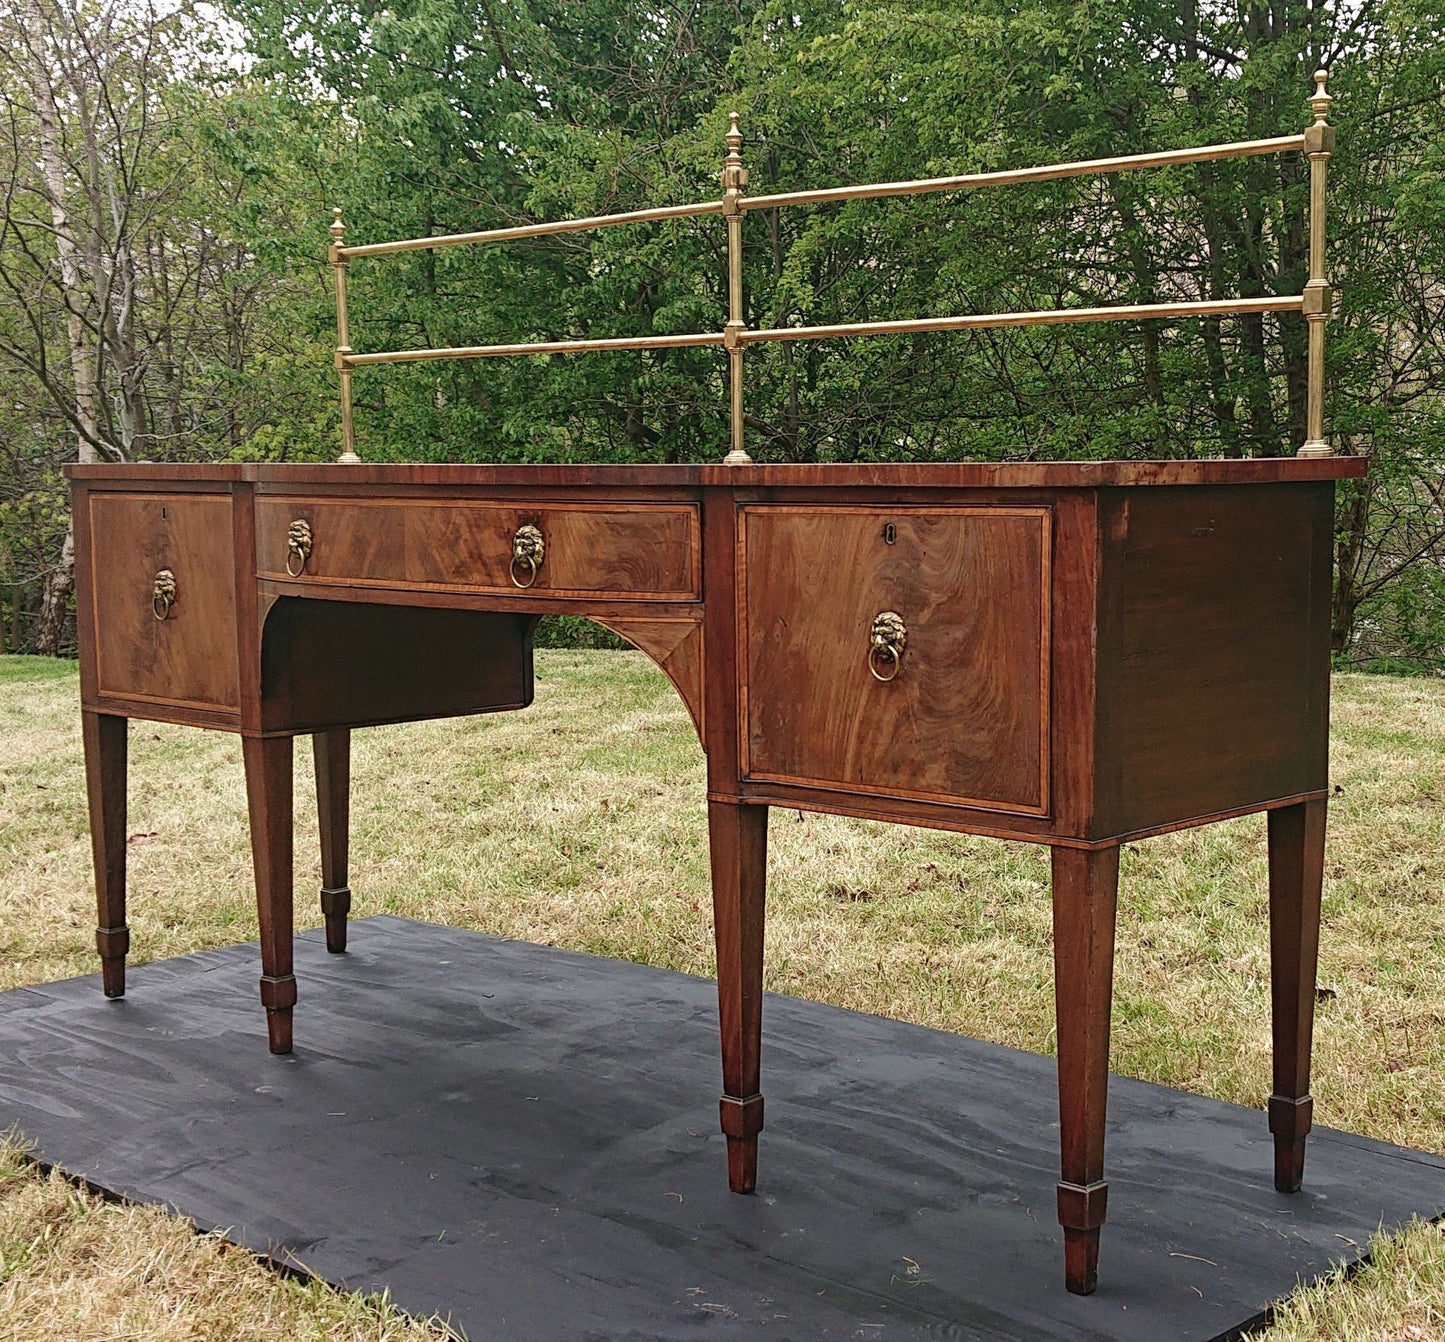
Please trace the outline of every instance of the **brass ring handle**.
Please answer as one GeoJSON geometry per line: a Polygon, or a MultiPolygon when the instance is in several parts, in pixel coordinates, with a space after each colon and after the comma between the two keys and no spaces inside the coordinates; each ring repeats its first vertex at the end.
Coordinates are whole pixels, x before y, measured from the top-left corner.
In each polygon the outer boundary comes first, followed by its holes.
{"type": "Polygon", "coordinates": [[[177,583],[174,573],[168,569],[162,569],[156,573],[153,584],[152,601],[152,613],[157,622],[166,620],[177,599],[177,583]]]}
{"type": "Polygon", "coordinates": [[[869,670],[876,680],[886,683],[896,679],[901,669],[901,657],[907,643],[907,629],[902,617],[895,611],[879,612],[872,623],[867,661],[869,670]]]}
{"type": "Polygon", "coordinates": [[[869,668],[875,679],[884,683],[892,682],[897,676],[901,665],[899,654],[890,644],[870,648],[869,657],[869,668]],[[886,659],[882,664],[892,669],[886,674],[879,669],[880,659],[886,659]]]}
{"type": "Polygon", "coordinates": [[[523,524],[514,535],[512,553],[509,568],[509,576],[514,586],[526,590],[534,585],[545,557],[545,540],[539,528],[531,524],[523,524]],[[524,566],[525,581],[518,577],[519,566],[524,566]]]}
{"type": "Polygon", "coordinates": [[[312,549],[313,537],[310,525],[305,519],[297,519],[292,521],[288,529],[288,550],[286,562],[286,573],[294,579],[304,573],[312,549]]]}

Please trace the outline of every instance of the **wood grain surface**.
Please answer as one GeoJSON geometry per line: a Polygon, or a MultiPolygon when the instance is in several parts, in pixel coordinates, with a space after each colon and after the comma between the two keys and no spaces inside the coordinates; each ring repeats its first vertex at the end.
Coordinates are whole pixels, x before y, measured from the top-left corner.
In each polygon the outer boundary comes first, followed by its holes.
{"type": "Polygon", "coordinates": [[[743,510],[741,616],[745,646],[745,776],[1043,813],[1047,808],[1049,515],[1047,509],[966,508],[764,507],[743,510]],[[897,611],[906,623],[907,641],[895,680],[881,684],[869,670],[870,629],[876,614],[897,611]]]}
{"type": "Polygon", "coordinates": [[[358,487],[436,486],[613,489],[718,487],[742,489],[775,488],[1083,488],[1323,480],[1363,477],[1368,469],[1367,459],[1353,455],[1311,459],[1291,457],[1223,460],[1101,460],[1062,462],[974,462],[705,465],[424,464],[420,463],[251,463],[227,465],[78,463],[64,468],[68,480],[132,482],[144,488],[158,481],[247,481],[290,488],[316,484],[352,489],[358,487]]]}
{"type": "Polygon", "coordinates": [[[1362,461],[962,464],[792,467],[362,466],[75,467],[78,636],[105,991],[125,989],[125,718],[141,716],[242,731],[261,934],[261,992],[273,1052],[292,1045],[292,735],[315,732],[328,947],[346,946],[349,728],[523,707],[532,699],[532,630],[545,611],[592,617],[630,639],[663,669],[682,695],[705,747],[729,1187],[755,1188],[762,1121],[761,1027],[768,805],[804,808],[1053,844],[1061,1159],[1057,1193],[1069,1290],[1092,1291],[1107,1200],[1103,1158],[1118,843],[1250,811],[1269,810],[1275,1066],[1269,1118],[1280,1190],[1298,1187],[1311,1115],[1309,1059],[1324,838],[1333,480],[1362,474],[1362,461]],[[908,638],[887,684],[869,672],[872,624],[885,610],[901,616],[908,638]],[[547,551],[528,589],[508,575],[518,528],[540,529],[547,551]],[[311,525],[312,549],[300,576],[287,576],[288,528],[299,518],[311,525]],[[164,621],[153,618],[150,595],[158,568],[175,572],[178,598],[164,621]]]}
{"type": "Polygon", "coordinates": [[[268,732],[304,732],[522,708],[531,702],[533,690],[532,631],[536,620],[524,614],[280,598],[265,619],[261,659],[261,727],[268,732]]]}
{"type": "Polygon", "coordinates": [[[1096,835],[1120,835],[1235,807],[1324,790],[1327,782],[1332,486],[1299,483],[1254,489],[1241,487],[1103,492],[1100,503],[1103,544],[1099,626],[1096,835]]]}
{"type": "MultiPolygon", "coordinates": [[[[544,557],[529,590],[535,594],[604,594],[609,596],[685,600],[699,596],[699,532],[696,506],[555,504],[540,500],[512,506],[493,506],[466,501],[350,500],[263,497],[256,503],[258,564],[262,576],[285,579],[291,521],[304,518],[311,526],[314,547],[302,580],[360,586],[478,589],[515,595],[519,589],[510,576],[514,536],[524,524],[539,528],[545,540],[544,557]]],[[[530,576],[525,566],[517,570],[523,582],[530,576]]]]}
{"type": "Polygon", "coordinates": [[[89,581],[81,584],[82,599],[89,596],[95,633],[98,693],[171,700],[236,710],[239,706],[231,499],[227,495],[90,493],[89,500],[89,581]],[[152,610],[153,583],[161,568],[174,572],[178,595],[166,619],[157,621],[152,610]]]}

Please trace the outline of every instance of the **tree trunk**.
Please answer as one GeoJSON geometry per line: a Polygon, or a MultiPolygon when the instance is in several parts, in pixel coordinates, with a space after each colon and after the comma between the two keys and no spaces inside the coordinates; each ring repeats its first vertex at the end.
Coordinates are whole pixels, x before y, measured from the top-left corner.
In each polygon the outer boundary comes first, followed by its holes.
{"type": "MultiPolygon", "coordinates": [[[[1120,223],[1121,235],[1132,275],[1131,302],[1151,304],[1158,302],[1157,271],[1142,240],[1143,233],[1137,213],[1116,182],[1114,186],[1114,204],[1120,223]]],[[[1163,416],[1164,402],[1163,381],[1160,360],[1161,345],[1160,338],[1161,321],[1147,320],[1140,323],[1144,388],[1147,401],[1159,414],[1153,430],[1160,456],[1171,454],[1163,416]]]]}
{"type": "Polygon", "coordinates": [[[59,563],[46,576],[34,650],[41,655],[58,655],[74,584],[74,551],[73,528],[68,525],[59,563]]]}
{"type": "Polygon", "coordinates": [[[1332,653],[1337,656],[1346,652],[1352,642],[1354,622],[1359,601],[1360,583],[1359,569],[1364,549],[1369,519],[1370,481],[1343,482],[1343,490],[1349,490],[1347,507],[1336,523],[1336,579],[1333,598],[1331,630],[1332,653]]]}
{"type": "MultiPolygon", "coordinates": [[[[1249,436],[1255,456],[1276,457],[1283,455],[1285,443],[1275,416],[1271,393],[1263,314],[1253,313],[1240,317],[1241,336],[1239,366],[1244,378],[1244,397],[1248,413],[1249,436]]],[[[1256,165],[1252,165],[1247,177],[1249,184],[1249,203],[1243,211],[1239,264],[1238,293],[1241,298],[1267,297],[1270,291],[1262,199],[1266,184],[1256,165]]]]}
{"type": "MultiPolygon", "coordinates": [[[[95,357],[86,340],[85,326],[80,314],[85,305],[80,279],[79,255],[67,206],[65,167],[60,148],[59,119],[48,67],[45,22],[40,0],[26,0],[30,80],[36,103],[43,174],[53,226],[60,273],[68,301],[67,338],[79,426],[76,458],[82,463],[97,460],[96,441],[98,435],[95,357]]],[[[58,651],[74,583],[73,527],[68,524],[59,560],[46,576],[35,646],[38,653],[55,655],[58,651]]]]}
{"type": "Polygon", "coordinates": [[[78,461],[97,461],[96,442],[98,431],[95,355],[86,343],[84,322],[80,314],[86,305],[81,283],[79,254],[67,206],[65,167],[60,148],[59,117],[47,66],[45,22],[40,0],[26,0],[26,17],[30,51],[30,80],[37,107],[41,156],[47,201],[51,214],[60,273],[68,301],[67,331],[68,349],[75,389],[77,415],[81,428],[78,444],[78,461]]]}

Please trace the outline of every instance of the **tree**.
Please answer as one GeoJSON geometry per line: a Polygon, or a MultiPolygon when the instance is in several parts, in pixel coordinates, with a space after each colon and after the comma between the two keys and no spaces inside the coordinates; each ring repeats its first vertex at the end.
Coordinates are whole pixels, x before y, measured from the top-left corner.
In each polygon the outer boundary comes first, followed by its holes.
{"type": "MultiPolygon", "coordinates": [[[[1341,144],[1331,169],[1331,272],[1341,290],[1330,332],[1330,434],[1338,448],[1371,455],[1369,482],[1340,489],[1335,636],[1340,661],[1445,667],[1445,348],[1441,348],[1445,46],[1440,0],[1367,0],[1348,10],[1255,0],[1224,8],[1185,0],[954,2],[534,0],[228,0],[248,55],[223,61],[203,47],[184,9],[158,14],[115,0],[80,18],[69,0],[25,0],[12,59],[0,68],[8,140],[0,280],[0,371],[15,394],[0,412],[0,564],[27,593],[62,553],[64,508],[54,476],[61,455],[279,458],[335,455],[334,320],[322,262],[331,205],[341,204],[353,243],[715,198],[727,111],[741,111],[752,192],[918,177],[1301,131],[1315,67],[1330,65],[1341,144]]],[[[1304,435],[1305,339],[1297,314],[759,345],[746,354],[747,440],[764,461],[1292,454],[1304,435]]],[[[995,190],[747,214],[746,321],[754,326],[990,310],[1298,292],[1304,280],[1305,165],[1288,155],[995,190]]],[[[715,349],[389,366],[356,374],[357,439],[364,456],[395,459],[718,460],[727,442],[724,363],[715,349]]],[[[352,264],[353,343],[358,350],[718,329],[726,307],[723,227],[706,218],[352,264]]]]}
{"type": "Polygon", "coordinates": [[[58,468],[63,461],[193,458],[253,452],[261,424],[284,395],[287,380],[247,375],[247,366],[270,349],[283,354],[297,343],[282,321],[268,328],[263,292],[273,297],[297,283],[257,265],[234,231],[244,173],[216,173],[230,141],[228,118],[250,95],[245,86],[219,87],[213,76],[218,65],[184,7],[164,11],[130,0],[81,5],[72,0],[24,0],[24,10],[0,20],[0,189],[0,369],[17,414],[0,483],[0,530],[12,591],[39,586],[39,600],[28,642],[39,652],[60,648],[73,580],[73,549],[58,468]]]}
{"type": "MultiPolygon", "coordinates": [[[[1370,481],[1341,489],[1334,650],[1346,662],[1383,657],[1445,668],[1441,476],[1445,460],[1444,192],[1440,191],[1445,53],[1439,4],[1367,3],[1349,10],[1259,3],[1225,7],[1140,0],[1122,6],[766,5],[738,54],[762,187],[932,174],[1279,135],[1304,126],[1312,70],[1330,65],[1341,147],[1331,168],[1331,271],[1341,290],[1329,340],[1331,435],[1338,449],[1372,457],[1370,481]]],[[[927,311],[1297,293],[1305,281],[1304,165],[1293,155],[888,206],[872,202],[772,221],[773,319],[844,320],[927,311]]],[[[792,412],[793,390],[774,395],[778,442],[787,454],[1271,456],[1292,452],[1304,437],[1304,324],[1288,315],[919,339],[882,351],[855,345],[804,356],[805,413],[792,412]]],[[[796,362],[772,371],[775,382],[798,383],[796,362]]]]}

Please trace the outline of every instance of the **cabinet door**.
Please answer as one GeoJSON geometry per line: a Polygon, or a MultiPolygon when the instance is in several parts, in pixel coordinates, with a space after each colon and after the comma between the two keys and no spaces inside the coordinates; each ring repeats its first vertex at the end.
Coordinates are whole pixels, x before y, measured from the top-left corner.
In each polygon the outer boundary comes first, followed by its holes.
{"type": "Polygon", "coordinates": [[[99,694],[213,708],[236,710],[239,704],[232,507],[229,495],[109,493],[89,494],[90,578],[99,694]],[[156,600],[156,578],[164,570],[175,580],[173,601],[156,600]]]}
{"type": "Polygon", "coordinates": [[[1048,768],[1050,515],[1047,508],[971,506],[827,507],[757,505],[741,509],[742,634],[747,675],[741,704],[743,771],[750,778],[1035,814],[1048,813],[1048,768]],[[883,624],[884,646],[874,645],[874,621],[888,611],[898,618],[883,624]]]}

